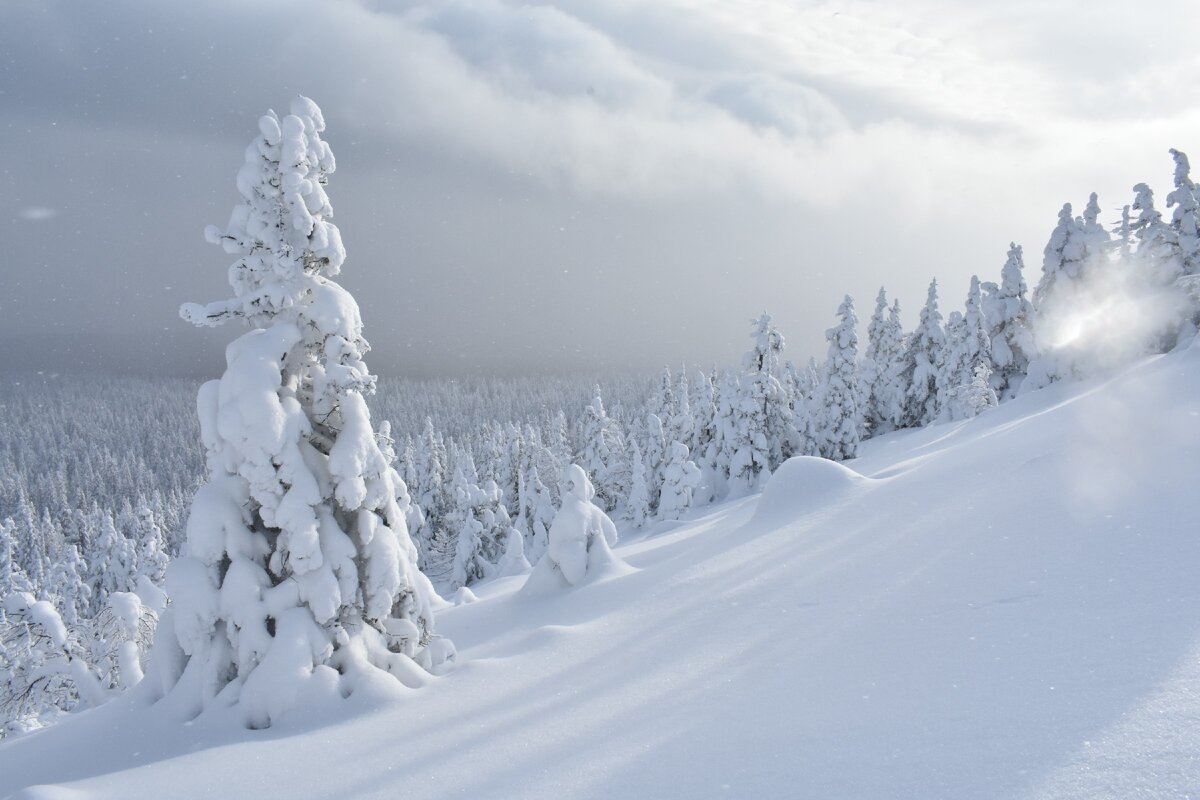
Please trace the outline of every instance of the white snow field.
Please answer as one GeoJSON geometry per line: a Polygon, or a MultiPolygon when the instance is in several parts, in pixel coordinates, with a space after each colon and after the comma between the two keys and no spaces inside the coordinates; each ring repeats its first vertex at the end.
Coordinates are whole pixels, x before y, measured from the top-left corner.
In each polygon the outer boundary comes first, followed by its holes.
{"type": "Polygon", "coordinates": [[[383,679],[333,707],[307,707],[263,732],[239,729],[218,709],[186,725],[134,695],[0,746],[0,795],[27,798],[922,798],[1200,798],[1200,345],[1142,362],[1113,377],[1034,392],[968,421],[881,437],[846,465],[800,458],[783,465],[762,495],[702,510],[689,522],[663,523],[614,550],[631,567],[556,593],[518,593],[522,576],[476,587],[477,601],[442,610],[438,625],[460,649],[460,666],[414,690],[383,679]]]}

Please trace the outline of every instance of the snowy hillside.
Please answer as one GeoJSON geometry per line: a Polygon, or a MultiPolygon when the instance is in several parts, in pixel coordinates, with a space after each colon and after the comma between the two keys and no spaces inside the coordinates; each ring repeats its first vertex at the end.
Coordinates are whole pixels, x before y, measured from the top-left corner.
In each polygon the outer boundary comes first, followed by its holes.
{"type": "Polygon", "coordinates": [[[970,420],[879,437],[845,466],[814,458],[793,459],[774,474],[764,494],[710,508],[691,522],[663,524],[615,549],[635,570],[535,601],[516,594],[523,577],[481,583],[478,601],[441,611],[438,627],[460,647],[459,667],[414,692],[389,681],[364,687],[338,708],[305,707],[266,731],[246,731],[217,711],[187,726],[130,696],[0,746],[0,798],[239,797],[258,793],[294,797],[792,797],[815,798],[1188,797],[1200,793],[1200,525],[1200,346],[1186,351],[1143,361],[1114,377],[1033,392],[970,420]]]}

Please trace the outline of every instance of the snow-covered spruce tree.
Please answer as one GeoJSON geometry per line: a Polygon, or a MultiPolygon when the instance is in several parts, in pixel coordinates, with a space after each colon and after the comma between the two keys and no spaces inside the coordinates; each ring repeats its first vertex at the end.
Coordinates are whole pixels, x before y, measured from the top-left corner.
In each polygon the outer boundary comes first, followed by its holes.
{"type": "Polygon", "coordinates": [[[1085,253],[1085,270],[1101,271],[1108,268],[1108,255],[1113,245],[1110,234],[1098,220],[1100,212],[1097,193],[1093,192],[1089,197],[1089,201],[1081,218],[1082,230],[1085,253]]]}
{"type": "Polygon", "coordinates": [[[1168,208],[1173,208],[1171,225],[1174,229],[1179,250],[1183,275],[1197,275],[1200,271],[1200,191],[1190,177],[1190,164],[1186,153],[1171,148],[1170,153],[1174,161],[1174,190],[1167,195],[1166,202],[1168,208]]]}
{"type": "Polygon", "coordinates": [[[1082,219],[1073,217],[1071,203],[1065,203],[1059,212],[1058,221],[1044,250],[1043,272],[1034,293],[1034,304],[1039,316],[1044,319],[1059,313],[1059,308],[1069,309],[1076,299],[1077,292],[1084,279],[1088,252],[1082,219]]]}
{"type": "Polygon", "coordinates": [[[891,305],[875,357],[878,375],[878,382],[875,389],[876,410],[878,415],[878,433],[896,430],[904,425],[908,384],[906,383],[907,351],[907,342],[902,323],[900,306],[898,298],[891,305]]]}
{"type": "Polygon", "coordinates": [[[782,444],[789,435],[791,418],[786,395],[777,377],[781,366],[780,359],[785,346],[784,338],[773,325],[771,316],[764,312],[757,320],[751,320],[753,347],[743,357],[743,376],[735,412],[733,435],[734,448],[730,468],[730,482],[734,493],[741,494],[754,490],[782,461],[782,444]]]}
{"type": "Polygon", "coordinates": [[[562,504],[555,517],[549,533],[548,551],[538,562],[525,585],[525,591],[536,592],[578,585],[590,577],[596,577],[621,562],[610,550],[617,540],[617,530],[611,519],[593,501],[595,491],[583,468],[573,464],[564,470],[560,488],[562,504]]]}
{"type": "Polygon", "coordinates": [[[617,421],[606,413],[599,386],[596,385],[592,402],[585,408],[580,436],[580,447],[576,459],[590,475],[594,476],[598,502],[605,511],[612,511],[625,493],[624,478],[625,471],[624,458],[624,438],[617,421]]]}
{"type": "Polygon", "coordinates": [[[662,520],[676,520],[683,517],[692,504],[695,490],[701,485],[701,471],[689,457],[690,453],[686,445],[676,441],[671,443],[669,450],[669,460],[665,469],[658,510],[658,518],[662,520]]]}
{"type": "Polygon", "coordinates": [[[1026,297],[1027,289],[1023,274],[1024,266],[1022,248],[1011,242],[1007,258],[1002,270],[1000,284],[986,294],[983,316],[988,324],[992,359],[995,368],[990,379],[992,387],[999,398],[1007,399],[1015,396],[1025,378],[1030,362],[1038,355],[1033,330],[1033,305],[1026,297]]]}
{"type": "Polygon", "coordinates": [[[1122,209],[1121,220],[1112,228],[1112,233],[1116,235],[1115,250],[1118,263],[1123,268],[1127,268],[1132,256],[1133,248],[1133,229],[1131,209],[1131,205],[1125,205],[1122,209]]]}
{"type": "Polygon", "coordinates": [[[934,279],[929,287],[926,303],[921,311],[917,328],[909,337],[906,349],[904,368],[899,380],[905,388],[904,427],[921,427],[929,424],[937,418],[938,380],[940,376],[939,366],[942,362],[945,337],[937,301],[937,283],[934,279]]]}
{"type": "Polygon", "coordinates": [[[882,395],[885,388],[886,373],[889,362],[895,357],[894,348],[900,343],[891,339],[888,324],[889,307],[885,287],[880,287],[873,312],[867,327],[867,345],[860,367],[861,395],[863,399],[863,420],[865,432],[873,432],[887,428],[882,395]]]}
{"type": "Polygon", "coordinates": [[[169,562],[163,532],[154,519],[152,511],[146,505],[140,505],[136,512],[135,537],[132,542],[138,548],[137,565],[137,573],[139,577],[144,577],[157,587],[164,583],[165,572],[169,562]]]}
{"type": "Polygon", "coordinates": [[[664,367],[660,373],[658,382],[647,401],[646,411],[657,416],[662,420],[670,420],[677,411],[677,403],[673,386],[673,379],[669,367],[664,367]]]}
{"type": "Polygon", "coordinates": [[[630,492],[625,504],[623,517],[634,529],[639,529],[645,526],[651,516],[650,509],[650,496],[647,484],[647,472],[642,455],[640,446],[634,441],[631,448],[631,485],[630,492]]]}
{"type": "Polygon", "coordinates": [[[455,499],[454,504],[442,522],[442,528],[450,535],[440,542],[440,549],[445,551],[435,558],[435,567],[431,574],[441,589],[453,591],[492,575],[492,561],[485,552],[484,527],[479,518],[479,510],[489,502],[481,488],[468,478],[464,459],[460,457],[451,484],[451,491],[455,499]]]}
{"type": "Polygon", "coordinates": [[[670,440],[683,443],[691,450],[695,445],[695,419],[692,412],[690,399],[691,391],[690,383],[685,369],[681,368],[677,378],[677,390],[675,396],[675,413],[671,419],[666,432],[670,440]]]}
{"type": "MultiPolygon", "coordinates": [[[[0,602],[7,595],[22,592],[29,592],[33,589],[32,585],[16,557],[17,549],[17,526],[11,518],[0,520],[0,602]]],[[[0,608],[0,618],[4,611],[0,608]]]]}
{"type": "Polygon", "coordinates": [[[696,497],[697,502],[702,504],[711,502],[715,499],[717,491],[717,480],[716,476],[719,451],[716,430],[716,392],[715,371],[709,375],[699,371],[693,385],[693,397],[690,403],[693,415],[694,425],[693,440],[696,444],[695,459],[702,472],[702,481],[696,497]]]}
{"type": "Polygon", "coordinates": [[[998,404],[998,399],[990,384],[990,369],[986,362],[980,361],[976,365],[970,382],[956,387],[951,395],[950,402],[952,409],[952,419],[969,419],[998,404]]]}
{"type": "MultiPolygon", "coordinates": [[[[977,276],[972,276],[964,312],[954,324],[947,324],[947,346],[944,352],[944,365],[941,383],[943,392],[952,392],[958,387],[969,386],[974,379],[977,365],[983,363],[990,374],[992,361],[990,339],[982,308],[981,286],[977,276]]],[[[958,407],[948,401],[948,394],[939,403],[945,406],[944,413],[952,419],[957,418],[958,407]]]]}
{"type": "Polygon", "coordinates": [[[1131,208],[1138,213],[1132,227],[1138,242],[1135,255],[1138,266],[1138,273],[1145,284],[1153,286],[1165,286],[1174,282],[1184,271],[1177,235],[1174,228],[1164,221],[1155,206],[1153,192],[1146,183],[1138,183],[1132,188],[1136,196],[1131,208]]]}
{"type": "Polygon", "coordinates": [[[668,443],[662,422],[656,413],[649,413],[646,417],[644,425],[640,430],[640,439],[642,446],[643,460],[646,470],[647,483],[649,490],[649,504],[652,511],[658,508],[663,472],[666,465],[668,443]]]}
{"type": "Polygon", "coordinates": [[[851,296],[846,295],[838,310],[839,324],[826,331],[828,354],[823,372],[824,382],[821,391],[821,405],[816,428],[821,455],[832,460],[843,460],[855,458],[862,435],[862,402],[857,363],[858,338],[856,329],[857,321],[851,296]]]}
{"type": "Polygon", "coordinates": [[[346,256],[324,187],[336,163],[321,134],[326,124],[316,104],[300,96],[282,121],[272,112],[262,118],[236,182],[242,198],[224,232],[210,225],[205,236],[239,258],[228,270],[235,297],[206,306],[184,305],[180,315],[199,326],[240,319],[252,328],[227,347],[225,376],[200,388],[198,407],[208,466],[208,481],[195,494],[187,524],[186,553],[169,566],[167,583],[173,603],[159,628],[153,661],[166,696],[181,713],[196,715],[211,703],[237,704],[248,726],[266,727],[311,693],[336,696],[339,682],[379,669],[416,684],[422,669],[437,671],[453,654],[448,642],[434,637],[433,588],[416,567],[417,554],[407,532],[399,475],[380,451],[364,397],[375,384],[362,359],[367,347],[357,303],[334,279],[346,256]]]}
{"type": "Polygon", "coordinates": [[[814,359],[810,359],[809,363],[800,369],[790,362],[785,372],[785,387],[789,396],[789,404],[792,414],[792,441],[788,457],[797,456],[819,456],[819,441],[818,422],[820,410],[821,378],[814,359]]]}
{"type": "MultiPolygon", "coordinates": [[[[55,600],[56,606],[60,609],[65,624],[71,629],[78,628],[90,611],[91,590],[84,578],[87,567],[77,547],[73,544],[65,544],[60,549],[48,577],[47,594],[55,600]]],[[[3,584],[0,580],[0,597],[4,594],[3,584]]]]}
{"type": "Polygon", "coordinates": [[[528,560],[535,564],[542,556],[548,545],[548,533],[553,521],[556,511],[551,489],[542,482],[536,464],[530,464],[524,479],[528,501],[526,514],[529,530],[527,544],[525,550],[528,560]]]}
{"type": "Polygon", "coordinates": [[[94,537],[91,542],[87,559],[89,567],[88,582],[91,591],[92,615],[97,615],[107,607],[109,596],[115,592],[129,592],[137,587],[137,550],[133,543],[120,532],[109,512],[96,509],[92,514],[94,537]]]}

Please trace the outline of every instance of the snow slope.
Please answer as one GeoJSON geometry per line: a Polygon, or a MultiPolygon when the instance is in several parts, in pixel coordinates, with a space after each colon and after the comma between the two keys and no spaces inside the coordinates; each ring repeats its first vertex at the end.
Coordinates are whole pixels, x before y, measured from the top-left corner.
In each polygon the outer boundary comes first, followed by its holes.
{"type": "Polygon", "coordinates": [[[456,640],[463,664],[417,691],[382,685],[363,689],[336,708],[311,708],[266,731],[232,730],[219,713],[185,726],[131,697],[0,747],[0,794],[25,798],[240,797],[510,798],[699,797],[879,798],[1200,798],[1200,348],[1139,363],[1116,377],[1029,394],[973,420],[881,437],[845,466],[806,458],[787,463],[761,496],[716,506],[689,522],[665,524],[615,549],[635,570],[537,600],[516,596],[520,577],[480,586],[478,601],[442,611],[438,628],[456,640]]]}

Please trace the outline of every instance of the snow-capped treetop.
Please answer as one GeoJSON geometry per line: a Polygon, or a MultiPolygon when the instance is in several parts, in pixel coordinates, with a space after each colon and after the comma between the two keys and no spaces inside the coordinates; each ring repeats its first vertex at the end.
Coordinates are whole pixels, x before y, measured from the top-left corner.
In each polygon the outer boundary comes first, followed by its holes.
{"type": "Polygon", "coordinates": [[[1161,222],[1161,214],[1155,209],[1153,191],[1144,181],[1134,185],[1132,189],[1135,195],[1134,201],[1131,206],[1132,210],[1137,211],[1139,215],[1133,225],[1134,230],[1139,232],[1139,238],[1145,227],[1161,222]]]}
{"type": "MultiPolygon", "coordinates": [[[[324,187],[336,166],[332,152],[320,135],[325,126],[320,110],[309,98],[299,97],[291,103],[290,113],[281,120],[272,111],[259,119],[259,135],[248,147],[236,183],[244,202],[236,206],[224,231],[210,225],[204,233],[209,242],[222,244],[228,254],[241,256],[228,270],[235,298],[201,307],[189,303],[180,310],[185,319],[201,325],[217,325],[231,316],[242,316],[255,326],[272,323],[278,314],[305,301],[315,277],[334,278],[340,271],[345,255],[338,229],[329,219],[333,213],[324,187]]],[[[350,309],[328,296],[319,304],[327,319],[350,309]]],[[[343,331],[353,326],[357,320],[357,309],[342,322],[343,331]]]]}
{"type": "Polygon", "coordinates": [[[751,337],[754,341],[753,347],[743,357],[743,367],[752,372],[764,372],[770,375],[777,376],[779,372],[781,355],[785,347],[785,340],[772,323],[772,317],[764,311],[757,319],[751,320],[752,330],[751,337]]]}

